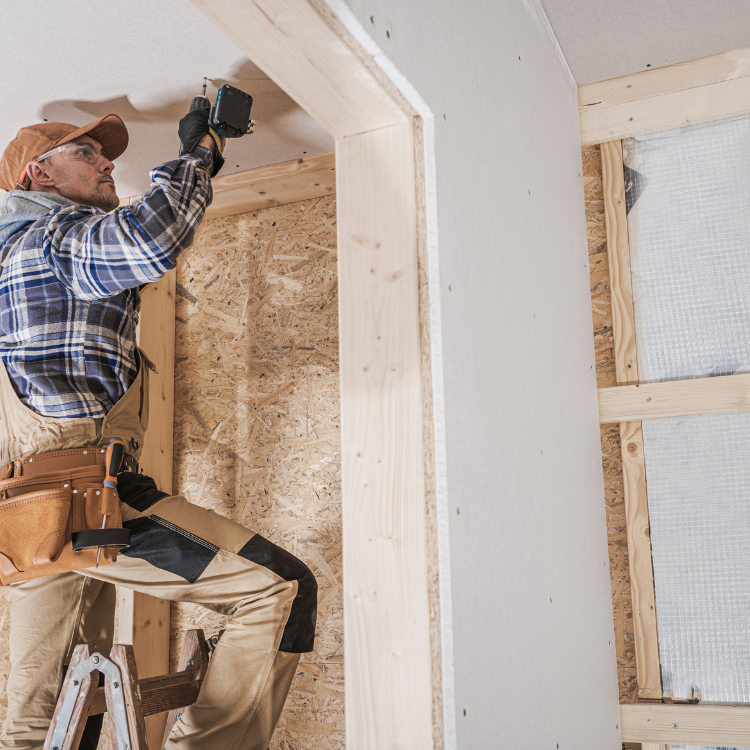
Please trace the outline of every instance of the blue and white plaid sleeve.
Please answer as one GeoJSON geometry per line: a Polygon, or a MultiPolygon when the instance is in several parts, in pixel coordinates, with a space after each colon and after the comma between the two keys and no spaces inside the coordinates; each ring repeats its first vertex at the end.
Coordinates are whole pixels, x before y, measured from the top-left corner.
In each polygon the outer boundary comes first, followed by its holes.
{"type": "Polygon", "coordinates": [[[108,214],[98,209],[83,206],[63,207],[51,216],[42,240],[44,256],[56,277],[77,297],[90,300],[111,297],[125,290],[155,281],[175,267],[179,253],[190,245],[212,199],[212,190],[209,174],[213,157],[210,150],[198,147],[194,152],[159,166],[151,171],[152,188],[141,198],[108,214]]]}

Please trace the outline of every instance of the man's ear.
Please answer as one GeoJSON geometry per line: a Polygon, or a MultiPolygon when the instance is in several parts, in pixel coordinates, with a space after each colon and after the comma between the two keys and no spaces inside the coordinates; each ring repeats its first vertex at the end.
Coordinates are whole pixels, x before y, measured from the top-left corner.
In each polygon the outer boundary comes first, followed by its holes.
{"type": "Polygon", "coordinates": [[[55,187],[55,181],[47,170],[44,164],[36,161],[32,161],[26,164],[26,173],[32,183],[32,187],[45,188],[55,187]]]}

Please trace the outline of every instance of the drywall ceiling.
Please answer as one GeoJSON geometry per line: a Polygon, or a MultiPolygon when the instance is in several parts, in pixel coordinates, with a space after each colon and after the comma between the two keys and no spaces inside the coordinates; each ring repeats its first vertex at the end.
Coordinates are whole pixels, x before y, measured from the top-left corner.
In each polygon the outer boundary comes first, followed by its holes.
{"type": "Polygon", "coordinates": [[[540,0],[576,81],[580,85],[740,48],[750,46],[750,1],[741,0],[540,0]]]}
{"type": "Polygon", "coordinates": [[[177,125],[206,75],[210,79],[208,93],[212,99],[218,87],[228,82],[254,96],[252,116],[257,122],[256,132],[227,144],[225,174],[332,150],[334,139],[185,0],[131,0],[127,3],[68,0],[64,3],[39,0],[33,3],[6,4],[0,29],[0,55],[5,106],[0,111],[0,151],[23,126],[44,120],[84,124],[111,112],[122,116],[130,132],[130,148],[117,160],[114,175],[120,197],[139,194],[149,187],[149,169],[177,155],[178,147],[177,125]]]}

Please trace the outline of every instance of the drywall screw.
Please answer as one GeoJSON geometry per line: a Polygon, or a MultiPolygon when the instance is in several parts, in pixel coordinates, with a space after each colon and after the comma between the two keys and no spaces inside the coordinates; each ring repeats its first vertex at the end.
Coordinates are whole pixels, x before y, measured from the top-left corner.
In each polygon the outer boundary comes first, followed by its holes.
{"type": "Polygon", "coordinates": [[[647,397],[646,400],[648,402],[650,402],[652,400],[651,397],[647,397]]]}
{"type": "Polygon", "coordinates": [[[675,723],[673,723],[672,726],[672,728],[678,728],[678,725],[675,723]]]}
{"type": "Polygon", "coordinates": [[[629,84],[628,83],[627,88],[631,88],[631,84],[629,84]]]}
{"type": "Polygon", "coordinates": [[[630,116],[629,121],[633,121],[633,117],[631,117],[630,116]]]}
{"type": "Polygon", "coordinates": [[[194,662],[193,659],[190,659],[188,662],[188,667],[192,668],[194,666],[194,662]]]}
{"type": "Polygon", "coordinates": [[[94,655],[92,658],[92,663],[94,664],[98,664],[99,662],[99,657],[98,655],[94,655]]]}
{"type": "Polygon", "coordinates": [[[79,680],[75,679],[73,681],[73,685],[76,686],[79,684],[79,680]]]}
{"type": "Polygon", "coordinates": [[[115,689],[119,688],[119,682],[115,681],[113,684],[113,688],[115,689]]]}

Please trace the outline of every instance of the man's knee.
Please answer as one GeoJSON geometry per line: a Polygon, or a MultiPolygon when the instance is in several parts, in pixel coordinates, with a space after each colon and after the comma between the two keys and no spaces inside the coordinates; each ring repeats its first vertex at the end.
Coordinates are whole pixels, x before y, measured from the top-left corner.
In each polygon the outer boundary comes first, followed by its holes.
{"type": "Polygon", "coordinates": [[[290,553],[259,535],[255,535],[238,553],[242,557],[256,564],[267,568],[285,580],[297,582],[297,590],[279,647],[280,651],[292,653],[305,653],[313,650],[317,611],[317,583],[313,574],[306,564],[290,553]]]}

